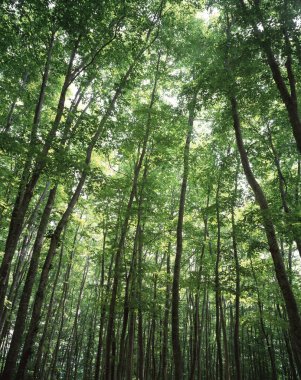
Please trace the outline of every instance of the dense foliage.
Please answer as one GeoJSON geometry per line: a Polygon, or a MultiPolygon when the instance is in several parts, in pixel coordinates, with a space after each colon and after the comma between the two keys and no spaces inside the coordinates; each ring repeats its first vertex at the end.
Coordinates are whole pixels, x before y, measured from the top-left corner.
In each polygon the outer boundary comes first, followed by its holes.
{"type": "Polygon", "coordinates": [[[222,379],[301,379],[301,269],[300,265],[301,245],[300,161],[301,143],[300,83],[301,77],[301,4],[299,0],[224,0],[214,1],[146,0],[83,0],[66,2],[61,0],[4,0],[0,6],[0,166],[0,380],[44,379],[150,379],[222,379]]]}

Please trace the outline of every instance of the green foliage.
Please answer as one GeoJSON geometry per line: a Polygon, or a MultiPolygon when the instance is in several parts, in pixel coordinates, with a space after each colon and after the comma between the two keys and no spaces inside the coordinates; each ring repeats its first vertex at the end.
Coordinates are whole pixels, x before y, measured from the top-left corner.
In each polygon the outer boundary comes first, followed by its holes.
{"type": "MultiPolygon", "coordinates": [[[[75,196],[74,205],[60,234],[48,278],[38,333],[27,373],[43,378],[93,379],[99,342],[102,350],[101,370],[104,376],[105,340],[114,275],[118,280],[114,322],[115,369],[119,371],[119,359],[123,350],[133,361],[132,375],[136,375],[139,362],[138,327],[142,323],[145,374],[150,378],[163,379],[161,372],[164,331],[168,332],[167,373],[172,374],[171,326],[170,309],[184,149],[192,97],[198,90],[189,159],[189,172],[184,217],[180,288],[180,332],[185,363],[184,377],[188,379],[193,361],[193,345],[199,345],[199,378],[217,378],[216,349],[217,296],[224,316],[219,328],[223,344],[223,365],[229,364],[230,378],[235,378],[234,344],[235,302],[240,301],[240,355],[245,378],[271,378],[270,343],[271,343],[279,377],[284,369],[287,380],[293,377],[285,304],[278,287],[259,208],[245,177],[238,155],[229,98],[237,97],[244,143],[255,177],[265,192],[287,274],[297,300],[301,302],[300,258],[296,243],[301,230],[300,179],[300,161],[287,112],[279,93],[262,47],[263,41],[271,47],[288,89],[287,58],[290,53],[296,85],[296,97],[300,99],[300,7],[297,2],[275,1],[245,2],[246,8],[231,0],[203,2],[187,1],[69,1],[34,1],[4,1],[0,7],[0,257],[3,258],[13,210],[40,168],[38,179],[30,195],[16,251],[11,262],[5,306],[9,328],[1,333],[5,343],[1,347],[0,364],[4,366],[26,277],[32,260],[35,241],[50,189],[57,185],[57,193],[45,232],[29,305],[23,340],[28,329],[32,307],[52,239],[75,196]],[[34,122],[47,69],[47,57],[50,58],[39,123],[34,122]],[[134,350],[129,346],[131,317],[134,321],[134,350]],[[35,370],[40,341],[43,366],[35,370]],[[124,343],[121,338],[125,320],[127,324],[124,343]],[[62,113],[55,131],[52,136],[61,105],[62,113]],[[263,27],[259,34],[254,31],[254,23],[263,27]],[[76,189],[84,176],[83,185],[76,196],[76,189]],[[116,266],[116,256],[120,248],[120,264],[116,266]],[[142,160],[139,175],[135,177],[141,156],[142,160]],[[124,243],[118,247],[124,233],[124,243]],[[237,291],[238,275],[241,287],[237,291]]],[[[126,359],[120,367],[129,368],[126,359]]]]}

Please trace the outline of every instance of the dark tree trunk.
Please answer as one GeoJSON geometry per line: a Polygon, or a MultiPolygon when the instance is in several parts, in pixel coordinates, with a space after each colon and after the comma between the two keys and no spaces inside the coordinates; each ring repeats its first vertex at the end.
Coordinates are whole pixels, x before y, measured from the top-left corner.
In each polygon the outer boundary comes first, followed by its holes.
{"type": "MultiPolygon", "coordinates": [[[[28,174],[32,159],[30,151],[28,154],[24,168],[20,185],[13,209],[7,238],[6,242],[4,255],[0,269],[0,321],[1,318],[8,281],[10,266],[22,230],[24,219],[34,192],[35,187],[46,164],[46,157],[48,153],[59,126],[63,113],[66,95],[70,83],[71,71],[78,45],[77,41],[71,54],[64,84],[62,88],[57,110],[56,116],[51,129],[48,134],[40,155],[31,174],[30,179],[28,179],[28,174]]],[[[42,107],[44,100],[50,65],[51,54],[54,40],[54,33],[53,36],[47,59],[39,97],[36,107],[31,135],[30,147],[34,147],[36,143],[36,134],[41,115],[42,107]]]]}
{"type": "Polygon", "coordinates": [[[49,218],[54,202],[57,187],[54,187],[49,194],[48,200],[43,213],[37,233],[29,269],[26,278],[20,302],[11,342],[9,351],[7,355],[6,362],[1,378],[3,380],[8,380],[13,379],[14,373],[16,367],[18,355],[22,340],[22,338],[25,326],[26,317],[28,310],[29,302],[35,278],[38,266],[39,258],[49,218]]]}
{"type": "Polygon", "coordinates": [[[288,316],[292,339],[292,344],[299,375],[301,376],[301,321],[298,306],[287,275],[279,247],[273,222],[265,195],[261,187],[257,181],[252,171],[249,161],[247,153],[245,149],[241,133],[240,121],[238,112],[236,99],[232,96],[231,100],[233,123],[235,132],[236,140],[243,168],[248,182],[253,191],[256,200],[261,210],[263,224],[267,238],[270,252],[272,257],[277,280],[285,303],[288,316]]]}
{"type": "MultiPolygon", "coordinates": [[[[47,338],[48,331],[48,327],[52,317],[55,294],[61,270],[62,264],[62,259],[64,251],[64,244],[62,244],[58,263],[56,272],[53,283],[51,294],[46,316],[45,323],[43,327],[43,331],[36,354],[34,370],[33,378],[36,380],[43,378],[46,359],[48,355],[49,348],[45,350],[45,342],[47,338]],[[43,363],[42,360],[43,350],[47,351],[45,353],[43,363]]],[[[51,333],[49,339],[51,339],[51,333]]],[[[56,323],[56,320],[53,322],[56,323]]],[[[59,307],[58,310],[59,312],[59,307]]]]}
{"type": "Polygon", "coordinates": [[[235,264],[235,311],[234,334],[234,341],[233,339],[234,347],[235,368],[236,372],[236,380],[241,380],[241,370],[240,347],[240,339],[239,335],[240,321],[240,267],[238,255],[237,245],[236,230],[234,213],[234,209],[237,196],[237,183],[238,171],[237,169],[235,180],[235,186],[231,208],[231,213],[232,235],[232,243],[233,253],[235,264]]]}
{"type": "Polygon", "coordinates": [[[78,341],[78,327],[80,315],[80,307],[87,276],[89,265],[89,261],[87,258],[86,264],[84,269],[78,296],[74,320],[73,324],[72,331],[70,338],[70,348],[67,357],[66,380],[73,379],[71,378],[77,379],[76,367],[72,365],[76,360],[78,349],[79,342],[78,341]]]}
{"type": "Polygon", "coordinates": [[[261,299],[256,275],[254,269],[252,261],[252,259],[250,259],[252,272],[254,280],[256,286],[257,296],[257,301],[259,312],[259,318],[261,330],[263,336],[266,343],[266,347],[268,352],[269,357],[271,366],[271,376],[272,380],[277,380],[278,376],[277,375],[277,371],[275,359],[274,351],[272,347],[272,337],[269,337],[268,333],[266,332],[265,323],[264,325],[263,307],[261,299]]]}
{"type": "Polygon", "coordinates": [[[168,241],[168,246],[166,262],[166,272],[167,276],[165,301],[165,305],[163,325],[163,329],[162,350],[161,357],[162,367],[161,374],[159,378],[163,380],[167,380],[167,369],[168,347],[168,338],[169,326],[170,304],[170,296],[171,288],[170,279],[171,271],[170,264],[171,242],[172,241],[168,241]]]}
{"type": "Polygon", "coordinates": [[[220,213],[219,196],[220,190],[220,173],[219,175],[216,194],[216,209],[217,231],[217,249],[216,253],[215,274],[215,299],[216,321],[216,325],[215,329],[217,354],[216,361],[216,379],[223,380],[224,376],[222,345],[221,344],[221,330],[222,326],[221,319],[221,293],[220,288],[219,269],[221,257],[221,236],[220,228],[221,230],[220,213]]]}
{"type": "Polygon", "coordinates": [[[172,293],[172,308],[171,312],[172,330],[172,341],[174,365],[175,372],[174,375],[176,380],[183,380],[183,361],[179,329],[179,298],[181,261],[183,246],[183,220],[184,216],[185,202],[189,168],[189,154],[191,137],[193,129],[193,125],[195,110],[197,95],[198,91],[195,90],[194,96],[189,106],[188,128],[184,150],[183,176],[182,179],[178,216],[177,229],[177,237],[175,261],[173,274],[172,293]]]}
{"type": "MultiPolygon", "coordinates": [[[[254,2],[254,8],[249,12],[244,0],[241,0],[236,4],[241,7],[244,13],[245,17],[251,20],[251,24],[258,42],[266,56],[272,75],[280,96],[286,108],[298,150],[301,154],[301,121],[299,112],[295,86],[296,80],[292,68],[290,49],[286,49],[288,53],[287,57],[286,66],[289,82],[290,92],[282,75],[280,66],[273,52],[270,38],[262,17],[260,7],[259,8],[260,2],[254,2]],[[258,27],[258,21],[265,27],[262,33],[258,27]]],[[[286,36],[285,41],[290,41],[286,36]]]]}

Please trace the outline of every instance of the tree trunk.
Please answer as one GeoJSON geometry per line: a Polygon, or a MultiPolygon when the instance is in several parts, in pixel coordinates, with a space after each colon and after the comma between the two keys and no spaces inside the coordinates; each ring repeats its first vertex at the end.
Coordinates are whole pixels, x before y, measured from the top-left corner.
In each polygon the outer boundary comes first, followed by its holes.
{"type": "Polygon", "coordinates": [[[22,340],[22,338],[25,326],[26,317],[28,310],[29,302],[38,266],[39,258],[49,218],[53,205],[56,193],[57,187],[54,187],[49,194],[48,200],[43,213],[37,233],[29,269],[26,278],[20,302],[11,342],[9,351],[7,355],[6,362],[1,378],[3,380],[8,380],[13,379],[14,373],[16,367],[18,355],[22,340]]]}
{"type": "Polygon", "coordinates": [[[216,209],[217,231],[217,249],[216,253],[215,274],[215,299],[216,321],[216,325],[215,329],[216,339],[217,357],[216,364],[216,379],[224,380],[223,379],[224,374],[223,369],[223,356],[221,342],[221,312],[220,314],[221,308],[221,296],[219,274],[219,268],[221,256],[221,249],[220,245],[221,235],[220,231],[221,227],[220,222],[220,211],[219,200],[220,184],[220,180],[221,172],[219,175],[216,193],[216,209]]]}
{"type": "Polygon", "coordinates": [[[177,236],[176,251],[173,275],[172,292],[172,309],[171,313],[172,329],[172,341],[173,351],[174,367],[175,371],[174,375],[176,380],[183,380],[183,361],[180,338],[179,327],[179,298],[181,261],[183,246],[183,225],[185,202],[189,168],[189,157],[190,143],[193,129],[193,125],[195,110],[197,95],[198,91],[196,89],[189,107],[188,128],[184,150],[183,175],[182,180],[178,215],[177,230],[177,236]]]}
{"type": "Polygon", "coordinates": [[[269,35],[265,30],[266,26],[264,24],[259,6],[259,2],[254,2],[254,9],[252,9],[252,14],[250,14],[244,1],[245,0],[240,0],[239,3],[246,17],[251,20],[251,23],[258,42],[266,56],[273,78],[281,98],[286,108],[298,150],[301,154],[301,121],[298,108],[298,103],[295,88],[295,78],[292,70],[290,53],[289,55],[288,53],[286,65],[289,80],[290,92],[288,89],[284,79],[279,65],[273,52],[269,35]],[[258,22],[265,26],[262,33],[258,27],[258,22]],[[253,18],[255,14],[256,18],[253,18]]]}
{"type": "Polygon", "coordinates": [[[237,196],[237,185],[238,169],[235,176],[235,185],[232,204],[231,205],[231,213],[232,235],[232,243],[233,253],[235,264],[235,311],[234,334],[234,338],[233,342],[234,346],[234,352],[236,375],[236,380],[241,380],[241,376],[240,343],[239,331],[240,323],[240,266],[239,262],[237,246],[236,231],[234,211],[235,204],[237,196]]]}
{"type": "Polygon", "coordinates": [[[171,274],[170,263],[171,241],[169,241],[168,246],[166,262],[166,272],[167,276],[166,285],[165,306],[164,311],[163,330],[163,334],[161,360],[162,364],[161,374],[159,378],[163,380],[167,380],[167,369],[168,347],[168,336],[169,326],[170,304],[170,290],[171,292],[170,276],[171,274]]]}
{"type": "MultiPolygon", "coordinates": [[[[48,331],[48,327],[52,316],[53,316],[53,311],[54,297],[57,286],[62,265],[62,260],[64,248],[64,244],[63,243],[60,252],[59,260],[56,272],[53,283],[51,294],[46,316],[45,323],[43,327],[43,331],[36,354],[34,370],[33,379],[38,380],[43,377],[44,373],[45,362],[48,354],[49,348],[44,351],[46,351],[44,359],[42,364],[42,358],[45,342],[47,338],[48,331]]],[[[50,340],[52,334],[50,334],[50,340]]],[[[55,322],[56,324],[56,319],[55,322]]]]}
{"type": "MultiPolygon", "coordinates": [[[[48,134],[39,158],[38,158],[29,180],[27,179],[32,159],[30,151],[28,154],[24,168],[20,185],[13,209],[3,258],[0,269],[0,321],[3,308],[11,263],[21,233],[24,220],[26,213],[33,195],[34,190],[46,163],[45,157],[47,156],[63,115],[65,101],[66,95],[70,82],[71,71],[78,45],[77,41],[71,54],[64,84],[62,88],[60,98],[58,104],[56,116],[51,129],[48,134]]],[[[47,59],[39,97],[36,108],[31,135],[30,147],[34,147],[36,143],[36,136],[38,125],[40,118],[45,94],[49,68],[52,48],[54,46],[50,45],[49,54],[47,59]]],[[[53,35],[52,45],[54,40],[54,33],[53,35]]]]}
{"type": "Polygon", "coordinates": [[[241,133],[240,121],[235,97],[231,97],[231,101],[233,122],[235,132],[236,140],[243,168],[248,182],[253,191],[256,200],[260,208],[262,216],[263,224],[267,238],[270,252],[273,260],[276,276],[283,298],[285,302],[288,315],[289,323],[292,339],[292,344],[299,375],[301,376],[301,321],[297,302],[288,279],[279,247],[274,226],[267,201],[264,193],[261,187],[257,181],[252,171],[249,161],[247,153],[245,149],[241,133]]]}

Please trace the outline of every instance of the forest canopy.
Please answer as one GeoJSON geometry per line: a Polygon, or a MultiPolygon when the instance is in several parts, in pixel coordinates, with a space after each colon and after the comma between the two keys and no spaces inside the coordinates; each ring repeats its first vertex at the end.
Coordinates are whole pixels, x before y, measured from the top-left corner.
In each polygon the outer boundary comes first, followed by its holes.
{"type": "Polygon", "coordinates": [[[0,380],[124,380],[186,380],[301,379],[301,202],[300,198],[301,162],[301,0],[77,0],[3,0],[0,6],[0,374],[0,380]]]}

